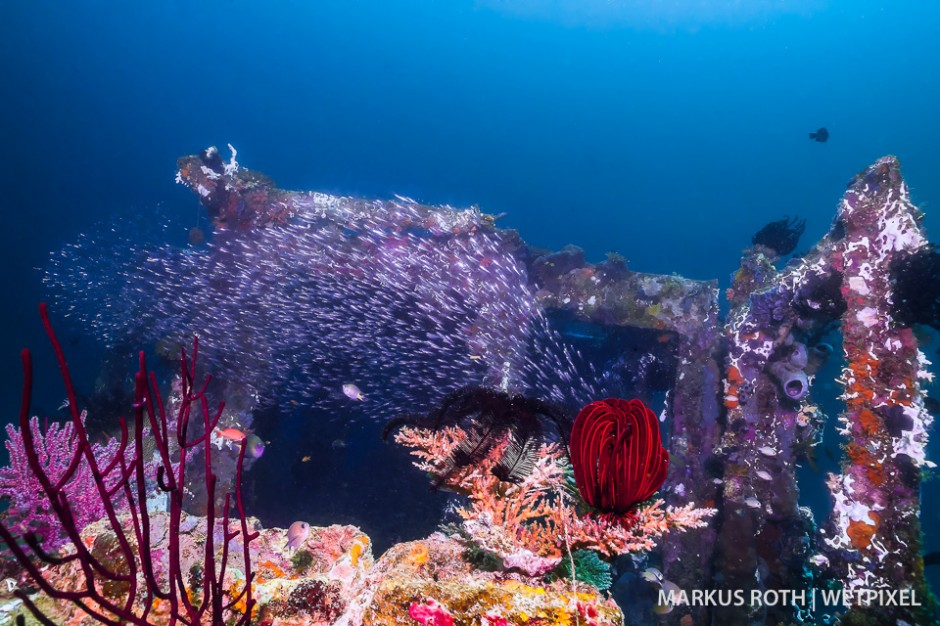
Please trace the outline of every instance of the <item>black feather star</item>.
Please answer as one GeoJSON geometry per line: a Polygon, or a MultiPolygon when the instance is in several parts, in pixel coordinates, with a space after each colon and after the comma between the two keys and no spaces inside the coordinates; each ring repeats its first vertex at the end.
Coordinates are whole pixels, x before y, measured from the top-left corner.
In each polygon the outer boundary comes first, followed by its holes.
{"type": "Polygon", "coordinates": [[[446,396],[438,407],[426,414],[411,414],[399,416],[388,423],[383,431],[383,440],[403,425],[439,430],[446,427],[460,427],[466,438],[460,442],[433,483],[433,488],[439,488],[457,469],[478,463],[487,458],[497,445],[506,442],[492,471],[501,481],[518,483],[531,472],[537,460],[540,447],[554,437],[565,443],[572,421],[571,416],[558,406],[538,399],[509,393],[485,387],[472,386],[459,389],[446,396]]]}
{"type": "Polygon", "coordinates": [[[755,234],[752,239],[752,245],[762,245],[775,251],[778,256],[784,256],[791,253],[796,247],[805,229],[805,220],[795,217],[791,220],[788,215],[781,220],[768,223],[755,234]]]}

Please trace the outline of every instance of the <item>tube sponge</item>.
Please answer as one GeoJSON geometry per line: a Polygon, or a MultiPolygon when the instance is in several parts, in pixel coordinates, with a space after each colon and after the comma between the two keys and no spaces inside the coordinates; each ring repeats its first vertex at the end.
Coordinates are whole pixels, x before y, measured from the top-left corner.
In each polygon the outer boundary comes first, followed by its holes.
{"type": "Polygon", "coordinates": [[[770,374],[775,378],[785,396],[792,400],[799,400],[806,396],[809,390],[809,383],[806,371],[810,359],[805,344],[799,342],[795,342],[791,345],[789,354],[784,358],[770,364],[769,369],[770,374]]]}

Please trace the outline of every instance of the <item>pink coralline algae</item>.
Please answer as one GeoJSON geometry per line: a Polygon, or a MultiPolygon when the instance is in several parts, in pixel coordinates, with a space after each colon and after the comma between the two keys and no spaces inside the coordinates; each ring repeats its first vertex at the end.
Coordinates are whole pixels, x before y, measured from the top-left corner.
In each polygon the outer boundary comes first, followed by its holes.
{"type": "Polygon", "coordinates": [[[433,599],[429,599],[426,603],[422,604],[414,603],[409,607],[409,616],[416,620],[423,626],[453,626],[454,622],[452,617],[443,606],[433,599]]]}
{"type": "MultiPolygon", "coordinates": [[[[41,482],[31,469],[22,432],[12,424],[8,424],[6,447],[10,456],[10,464],[0,469],[0,498],[10,501],[5,522],[14,534],[36,533],[41,536],[43,550],[56,551],[68,542],[66,533],[43,493],[41,482]]],[[[50,422],[42,429],[38,416],[33,416],[29,421],[32,443],[42,467],[46,469],[51,480],[58,482],[65,477],[76,451],[78,441],[73,423],[50,422]]],[[[61,490],[65,497],[72,503],[75,527],[79,530],[104,516],[105,510],[96,487],[95,480],[88,466],[83,464],[76,468],[61,490]]],[[[111,439],[105,444],[91,443],[91,453],[103,467],[114,459],[119,447],[118,441],[111,439]]],[[[81,414],[81,423],[85,422],[85,413],[81,414]]]]}
{"type": "Polygon", "coordinates": [[[503,617],[498,615],[492,615],[488,614],[484,616],[484,626],[510,626],[509,622],[503,617]]]}

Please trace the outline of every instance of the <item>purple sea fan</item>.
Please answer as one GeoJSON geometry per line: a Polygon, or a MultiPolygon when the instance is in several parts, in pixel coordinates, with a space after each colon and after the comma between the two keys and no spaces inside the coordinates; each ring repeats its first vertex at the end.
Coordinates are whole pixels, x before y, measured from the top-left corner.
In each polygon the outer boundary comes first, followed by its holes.
{"type": "MultiPolygon", "coordinates": [[[[15,534],[38,533],[42,538],[42,547],[47,550],[57,550],[67,543],[67,538],[42,489],[41,483],[29,466],[21,430],[8,423],[6,447],[10,456],[10,466],[0,468],[0,498],[9,500],[6,523],[15,534]]],[[[66,472],[75,454],[77,440],[73,422],[52,422],[42,429],[38,416],[33,416],[29,423],[34,445],[40,461],[52,481],[58,482],[66,472]]],[[[105,510],[88,465],[82,462],[62,489],[73,507],[76,527],[80,530],[104,516],[105,510]]],[[[105,444],[92,444],[92,453],[102,466],[107,466],[118,452],[119,444],[113,437],[105,444]]],[[[80,418],[85,424],[85,411],[80,418]]]]}

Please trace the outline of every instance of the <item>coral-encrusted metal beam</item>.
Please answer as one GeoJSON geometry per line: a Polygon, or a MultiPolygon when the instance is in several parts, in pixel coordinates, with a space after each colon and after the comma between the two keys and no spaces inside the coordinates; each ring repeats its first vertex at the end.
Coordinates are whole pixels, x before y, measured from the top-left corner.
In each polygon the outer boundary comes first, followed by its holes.
{"type": "MultiPolygon", "coordinates": [[[[811,553],[813,525],[807,509],[801,509],[795,471],[799,449],[814,443],[822,416],[807,394],[815,362],[821,357],[819,347],[807,347],[803,339],[825,324],[837,319],[842,308],[838,276],[829,263],[834,235],[830,232],[805,257],[778,272],[773,264],[778,260],[775,252],[759,244],[747,249],[727,295],[732,307],[725,328],[728,350],[724,387],[726,426],[718,452],[723,462],[723,503],[715,566],[725,589],[808,589],[812,583],[806,567],[811,553]]],[[[798,622],[808,618],[790,606],[765,607],[748,605],[717,608],[716,617],[724,624],[798,622]]]]}
{"type": "MultiPolygon", "coordinates": [[[[806,565],[813,564],[819,576],[839,579],[847,589],[913,589],[924,605],[930,602],[921,567],[916,566],[920,552],[918,505],[920,467],[925,465],[926,430],[931,420],[923,405],[918,379],[929,377],[912,330],[892,320],[892,265],[897,259],[927,245],[920,228],[920,214],[911,202],[895,157],[885,157],[857,176],[850,184],[831,230],[808,254],[777,272],[775,252],[759,245],[747,250],[727,296],[732,305],[727,324],[728,351],[724,399],[728,421],[719,451],[723,459],[724,498],[716,566],[728,588],[798,589],[812,586],[806,565]],[[817,441],[824,417],[808,395],[815,371],[831,348],[818,341],[831,323],[841,321],[846,365],[842,377],[846,407],[841,433],[848,437],[842,474],[828,479],[835,503],[832,521],[818,539],[808,510],[799,508],[795,463],[817,441]],[[745,548],[740,538],[755,537],[745,548]]],[[[734,608],[719,616],[725,623],[764,623],[811,618],[785,609],[734,608]]],[[[919,623],[915,607],[853,607],[875,619],[919,623]]]]}
{"type": "MultiPolygon", "coordinates": [[[[913,589],[920,603],[929,603],[922,568],[915,565],[920,558],[919,490],[921,468],[930,463],[925,459],[926,431],[932,419],[924,407],[919,380],[930,376],[925,370],[926,361],[911,329],[895,323],[891,316],[892,290],[889,269],[894,260],[925,245],[918,209],[911,203],[896,157],[884,157],[854,178],[844,196],[838,214],[845,233],[833,257],[833,266],[843,274],[842,293],[847,306],[842,327],[846,366],[842,374],[846,407],[841,433],[849,437],[842,476],[830,476],[829,484],[835,503],[832,523],[833,535],[825,541],[829,547],[849,554],[838,569],[846,589],[913,589]]],[[[851,610],[885,622],[925,623],[914,607],[855,607],[851,610]]]]}

